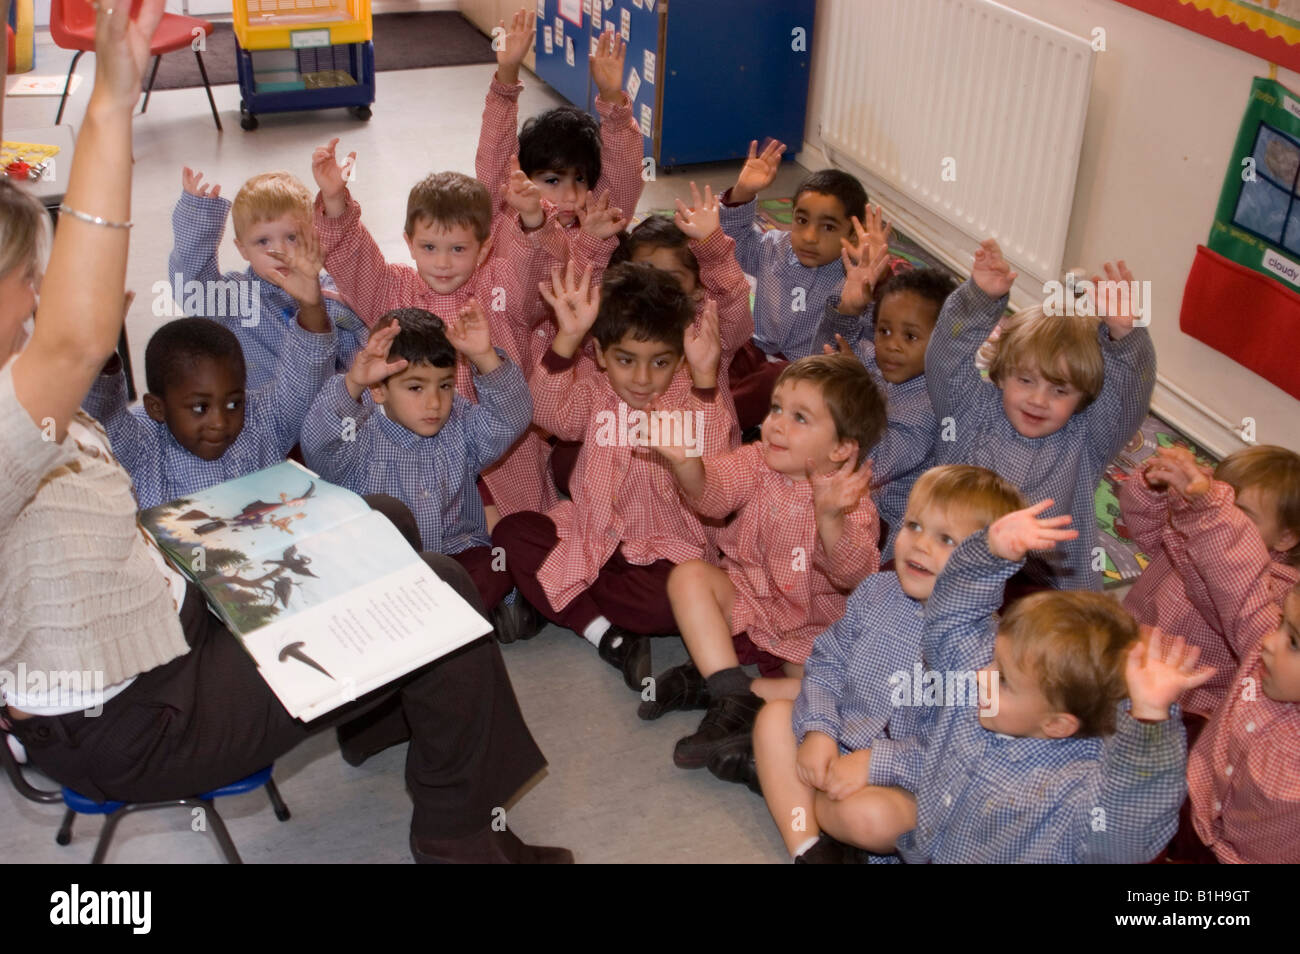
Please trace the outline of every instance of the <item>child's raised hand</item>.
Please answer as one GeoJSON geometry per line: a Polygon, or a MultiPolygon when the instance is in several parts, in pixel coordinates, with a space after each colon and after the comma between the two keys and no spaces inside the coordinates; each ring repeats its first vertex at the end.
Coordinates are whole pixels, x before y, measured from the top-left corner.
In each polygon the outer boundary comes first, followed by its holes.
{"type": "Polygon", "coordinates": [[[1075,529],[1063,529],[1072,521],[1069,514],[1050,518],[1042,518],[1037,515],[1052,506],[1053,501],[1049,498],[1027,508],[1004,515],[990,526],[988,532],[988,545],[991,553],[1003,559],[1015,562],[1024,559],[1029,551],[1054,548],[1057,542],[1075,539],[1079,535],[1075,529]]]}
{"type": "Polygon", "coordinates": [[[448,325],[445,332],[448,340],[457,352],[472,360],[495,352],[492,345],[489,321],[481,305],[474,298],[470,298],[460,309],[457,322],[453,325],[448,325]]]}
{"type": "Polygon", "coordinates": [[[1104,280],[1098,275],[1092,275],[1092,293],[1095,298],[1095,312],[1108,329],[1111,339],[1117,341],[1128,335],[1133,329],[1137,318],[1133,296],[1128,293],[1133,287],[1133,276],[1123,259],[1116,263],[1106,262],[1103,266],[1106,276],[1104,280]],[[1101,296],[1098,292],[1108,283],[1124,283],[1125,294],[1101,296]],[[1114,299],[1118,307],[1116,314],[1103,314],[1108,299],[1114,299]]]}
{"type": "Polygon", "coordinates": [[[358,399],[364,389],[377,385],[407,367],[408,361],[402,357],[390,363],[388,356],[392,342],[401,330],[398,320],[394,318],[388,326],[374,329],[364,348],[358,352],[346,376],[347,387],[354,399],[358,399]]]}
{"type": "Polygon", "coordinates": [[[1183,693],[1204,683],[1217,671],[1211,666],[1196,667],[1201,648],[1188,645],[1182,636],[1170,639],[1157,628],[1144,629],[1141,638],[1130,650],[1127,658],[1125,675],[1131,701],[1132,718],[1148,721],[1162,721],[1168,718],[1169,708],[1183,693]]]}
{"type": "Polygon", "coordinates": [[[805,472],[812,489],[815,516],[819,519],[840,517],[854,508],[869,490],[873,466],[869,459],[856,467],[857,449],[854,444],[854,450],[842,464],[827,474],[815,474],[813,461],[809,458],[805,464],[805,472]]]}
{"type": "Polygon", "coordinates": [[[502,193],[507,204],[519,214],[521,221],[526,228],[534,229],[542,225],[545,220],[542,208],[542,198],[540,189],[520,168],[517,156],[511,156],[507,180],[502,186],[502,193]]]}
{"type": "Polygon", "coordinates": [[[1173,489],[1189,501],[1206,493],[1211,489],[1212,470],[1201,465],[1190,451],[1182,447],[1173,446],[1160,448],[1155,456],[1146,463],[1143,474],[1149,485],[1158,488],[1173,489]]]}
{"type": "Polygon", "coordinates": [[[852,348],[841,334],[837,333],[835,335],[836,344],[823,343],[823,354],[828,355],[841,354],[857,357],[852,348]]]}
{"type": "Polygon", "coordinates": [[[825,792],[832,801],[839,801],[847,798],[866,787],[869,783],[870,749],[863,749],[839,757],[832,762],[827,773],[825,792]]]}
{"type": "Polygon", "coordinates": [[[838,744],[835,739],[819,731],[811,731],[806,734],[796,753],[796,770],[798,778],[804,784],[818,790],[825,791],[830,766],[839,756],[838,744]]]}
{"type": "Polygon", "coordinates": [[[846,314],[859,314],[868,307],[875,288],[889,270],[889,253],[887,244],[873,248],[871,238],[858,219],[854,216],[852,220],[856,233],[856,243],[841,238],[842,250],[841,257],[845,272],[845,280],[841,290],[839,311],[846,314]]]}
{"type": "Polygon", "coordinates": [[[580,278],[575,274],[574,264],[571,258],[562,273],[558,265],[553,267],[550,284],[544,281],[539,284],[539,290],[542,297],[555,313],[558,329],[557,340],[565,347],[571,346],[575,350],[595,322],[599,308],[599,295],[591,286],[591,265],[587,266],[580,278]]]}
{"type": "Polygon", "coordinates": [[[626,45],[619,34],[611,28],[602,33],[598,41],[596,50],[589,58],[591,76],[599,91],[599,97],[607,103],[618,104],[622,102],[622,81],[626,50],[626,45]]]}
{"type": "Polygon", "coordinates": [[[703,307],[698,321],[687,327],[684,337],[684,352],[695,387],[706,388],[716,387],[718,370],[722,351],[720,332],[720,322],[716,302],[709,298],[703,307]]]}
{"type": "Polygon", "coordinates": [[[312,158],[312,168],[313,176],[325,201],[341,198],[346,188],[346,184],[351,178],[357,155],[355,151],[351,152],[342,166],[338,163],[336,156],[337,145],[340,140],[336,137],[326,145],[318,147],[314,150],[312,158]]]}
{"type": "Polygon", "coordinates": [[[747,202],[756,197],[758,193],[772,184],[780,168],[781,157],[786,148],[785,144],[775,140],[768,140],[759,153],[757,140],[751,141],[747,159],[731,191],[731,201],[739,203],[747,202]]]}
{"type": "Polygon", "coordinates": [[[1011,270],[1009,263],[1003,258],[1000,248],[994,239],[990,238],[983,241],[975,253],[971,277],[975,284],[987,295],[992,298],[999,298],[1009,293],[1018,273],[1011,270]]]}
{"type": "Polygon", "coordinates": [[[203,198],[218,198],[220,194],[220,184],[203,183],[203,173],[183,166],[182,173],[183,192],[203,198]]]}
{"type": "Polygon", "coordinates": [[[575,213],[580,224],[580,230],[602,241],[616,235],[626,227],[627,221],[620,209],[610,205],[610,194],[607,190],[602,192],[597,199],[589,190],[575,207],[575,213]]]}
{"type": "Polygon", "coordinates": [[[536,13],[522,8],[515,13],[509,26],[503,20],[499,21],[499,32],[493,30],[493,47],[496,51],[498,66],[497,75],[498,81],[506,85],[513,85],[518,82],[519,67],[534,44],[536,13]]]}
{"type": "Polygon", "coordinates": [[[272,271],[264,276],[273,284],[289,293],[301,305],[310,306],[320,304],[322,297],[319,275],[324,266],[319,240],[311,223],[302,223],[298,236],[298,241],[289,247],[289,251],[268,250],[267,254],[287,269],[287,273],[272,271]]]}
{"type": "Polygon", "coordinates": [[[892,224],[884,218],[883,210],[878,205],[870,204],[866,210],[865,231],[869,255],[874,256],[877,251],[884,249],[887,253],[893,233],[892,224]]]}
{"type": "Polygon", "coordinates": [[[674,221],[678,228],[690,238],[699,241],[704,241],[720,228],[720,204],[707,184],[702,198],[694,180],[690,184],[692,196],[692,204],[688,208],[680,198],[676,200],[676,211],[674,215],[674,221]]]}

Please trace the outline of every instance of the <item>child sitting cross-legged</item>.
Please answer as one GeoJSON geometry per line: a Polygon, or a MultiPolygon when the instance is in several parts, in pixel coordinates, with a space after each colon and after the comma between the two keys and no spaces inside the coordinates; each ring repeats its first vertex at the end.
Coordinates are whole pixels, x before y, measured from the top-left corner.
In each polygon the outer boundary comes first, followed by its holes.
{"type": "Polygon", "coordinates": [[[1071,514],[1077,535],[1059,550],[1031,557],[1026,574],[1033,582],[1058,588],[1101,590],[1102,565],[1094,553],[1098,531],[1093,499],[1103,471],[1139,428],[1146,414],[1155,383],[1156,357],[1148,329],[1135,325],[1137,304],[1127,292],[1135,284],[1124,262],[1105,264],[1106,281],[1125,292],[1116,296],[1115,313],[1096,318],[1079,315],[1047,315],[1040,305],[1015,314],[994,344],[987,382],[975,366],[975,357],[1001,317],[1016,275],[991,238],[976,251],[971,278],[948,297],[926,350],[925,378],[941,433],[934,445],[936,463],[964,463],[991,468],[1017,486],[1028,499],[1053,498],[1057,512],[1071,514]]]}
{"type": "MultiPolygon", "coordinates": [[[[443,317],[451,329],[471,297],[482,304],[491,324],[491,338],[517,364],[521,364],[515,330],[526,323],[538,296],[538,285],[555,258],[544,238],[550,231],[538,188],[517,171],[504,186],[507,202],[516,213],[503,228],[491,233],[493,197],[486,185],[455,171],[428,175],[409,191],[403,236],[415,266],[388,263],[361,219],[360,206],[347,189],[354,152],[342,168],[337,162],[335,139],[313,152],[313,173],[320,190],[316,202],[315,221],[331,275],[371,329],[390,310],[416,306],[443,317]]],[[[559,499],[547,468],[548,447],[535,430],[529,429],[506,455],[482,475],[490,525],[497,515],[522,509],[545,510],[559,499]]],[[[471,401],[476,400],[473,368],[468,360],[457,361],[455,384],[457,391],[471,401]]]]}
{"type": "Polygon", "coordinates": [[[1244,593],[1255,581],[1255,573],[1229,573],[1230,553],[1192,543],[1192,537],[1212,527],[1240,524],[1245,534],[1250,533],[1236,516],[1243,513],[1270,558],[1269,573],[1278,600],[1300,577],[1300,455],[1279,446],[1263,445],[1238,450],[1219,463],[1211,477],[1198,466],[1189,450],[1179,447],[1160,448],[1139,473],[1121,482],[1118,495],[1126,526],[1150,561],[1123,601],[1139,622],[1157,625],[1166,632],[1177,633],[1202,650],[1201,661],[1218,669],[1214,677],[1179,701],[1186,712],[1208,719],[1224,698],[1241,661],[1226,633],[1239,619],[1200,611],[1205,604],[1201,579],[1214,577],[1216,587],[1237,587],[1244,593]],[[1204,565],[1193,565],[1188,546],[1208,560],[1204,565]],[[1177,488],[1192,481],[1198,492],[1188,497],[1177,488]]]}
{"type": "MultiPolygon", "coordinates": [[[[177,306],[187,315],[210,318],[230,329],[238,337],[247,367],[247,386],[254,390],[271,382],[295,320],[297,304],[278,279],[288,272],[280,256],[305,240],[312,228],[312,194],[297,178],[286,172],[263,173],[247,180],[232,201],[220,197],[220,186],[203,182],[203,174],[187,167],[182,170],[183,191],[172,215],[174,243],[168,262],[168,282],[177,306]],[[235,246],[249,266],[244,272],[220,272],[218,252],[228,213],[235,233],[235,246]]],[[[328,273],[321,276],[323,304],[338,336],[338,369],[345,369],[368,338],[366,326],[339,298],[328,273]]]]}
{"type": "Polygon", "coordinates": [[[858,843],[876,854],[897,849],[906,863],[1142,863],[1155,857],[1173,834],[1186,786],[1185,734],[1175,701],[1184,691],[1210,678],[1210,668],[1196,668],[1198,650],[1179,639],[1163,640],[1158,632],[1140,640],[1136,622],[1115,601],[1099,593],[1047,590],[1021,598],[999,619],[1004,586],[1030,553],[1073,538],[1069,515],[1041,518],[1051,500],[1009,514],[965,539],[949,558],[926,603],[922,641],[923,667],[944,689],[922,704],[923,757],[917,773],[871,771],[880,786],[914,785],[912,794],[899,787],[870,788],[858,797],[879,799],[880,812],[857,831],[858,843]]]}
{"type": "Polygon", "coordinates": [[[816,638],[797,701],[774,699],[764,705],[755,724],[752,744],[742,737],[715,751],[707,766],[714,775],[760,790],[792,856],[804,863],[841,860],[843,845],[861,845],[856,829],[873,824],[882,807],[879,798],[859,795],[882,778],[897,779],[905,789],[917,787],[922,756],[920,688],[912,689],[914,667],[920,669],[923,612],[937,577],[962,539],[1024,505],[1017,489],[989,470],[962,465],[949,465],[928,470],[914,485],[897,539],[895,567],[867,576],[848,599],[844,616],[816,638]]]}
{"type": "Polygon", "coordinates": [[[236,335],[222,324],[200,317],[177,319],[162,326],[148,342],[145,353],[146,392],[142,408],[128,408],[125,374],[118,356],[112,356],[83,402],[84,409],[104,425],[115,455],[131,474],[139,506],[144,510],[281,462],[296,443],[310,404],[335,366],[337,351],[336,336],[322,300],[320,281],[321,260],[318,247],[308,231],[306,240],[284,252],[273,250],[268,256],[285,270],[272,270],[270,279],[297,303],[296,319],[286,330],[274,377],[259,389],[248,387],[244,355],[236,335]]]}
{"type": "MultiPolygon", "coordinates": [[[[668,596],[668,578],[675,564],[712,557],[713,546],[699,518],[680,502],[670,466],[648,445],[676,441],[695,456],[726,451],[735,419],[718,399],[718,366],[722,350],[716,308],[708,302],[697,318],[695,304],[670,274],[649,265],[626,263],[607,270],[597,301],[589,269],[579,280],[570,262],[562,279],[557,269],[544,295],[555,311],[560,330],[531,382],[537,423],[564,440],[583,440],[570,485],[572,498],[544,514],[517,513],[502,519],[493,532],[493,542],[505,549],[507,567],[521,593],[543,616],[587,638],[635,691],[641,691],[652,666],[649,636],[675,632],[668,596]],[[599,372],[582,373],[575,357],[589,331],[596,341],[599,372]]],[[[520,620],[519,637],[536,630],[536,620],[520,620]]]]}
{"type": "Polygon", "coordinates": [[[493,348],[487,319],[478,303],[471,299],[451,328],[430,312],[415,308],[399,309],[384,317],[346,375],[335,375],[320,392],[303,425],[302,446],[306,462],[328,479],[361,494],[388,494],[406,503],[416,520],[423,548],[455,557],[469,571],[490,613],[497,615],[497,607],[512,587],[508,574],[493,567],[484,509],[475,485],[477,474],[504,454],[528,426],[533,406],[520,368],[493,348]],[[471,403],[455,390],[457,354],[473,365],[478,404],[471,403]]]}
{"type": "Polygon", "coordinates": [[[859,361],[846,355],[818,355],[792,362],[778,380],[760,442],[717,457],[690,457],[674,446],[656,448],[670,459],[684,498],[702,516],[720,519],[739,511],[717,537],[723,556],[721,568],[697,559],[675,568],[668,583],[672,610],[692,661],[659,675],[638,714],[650,720],[674,709],[708,708],[698,730],[675,745],[673,762],[681,768],[703,768],[713,750],[729,738],[748,735],[763,698],[794,698],[815,636],[843,615],[847,594],[878,567],[879,518],[867,492],[872,469],[867,456],[885,428],[884,399],[859,361]],[[753,681],[740,664],[757,663],[764,679],[753,681]]]}

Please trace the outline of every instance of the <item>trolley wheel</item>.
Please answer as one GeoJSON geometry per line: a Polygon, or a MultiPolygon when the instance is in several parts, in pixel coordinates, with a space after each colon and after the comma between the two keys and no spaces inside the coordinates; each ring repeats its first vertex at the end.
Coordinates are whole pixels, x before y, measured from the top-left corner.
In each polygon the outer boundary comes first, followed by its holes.
{"type": "Polygon", "coordinates": [[[257,128],[259,124],[255,115],[250,112],[245,102],[242,99],[239,106],[240,110],[240,124],[243,129],[251,131],[257,128]]]}
{"type": "Polygon", "coordinates": [[[370,120],[373,114],[370,106],[359,106],[355,107],[351,107],[350,110],[357,119],[364,121],[370,120]]]}

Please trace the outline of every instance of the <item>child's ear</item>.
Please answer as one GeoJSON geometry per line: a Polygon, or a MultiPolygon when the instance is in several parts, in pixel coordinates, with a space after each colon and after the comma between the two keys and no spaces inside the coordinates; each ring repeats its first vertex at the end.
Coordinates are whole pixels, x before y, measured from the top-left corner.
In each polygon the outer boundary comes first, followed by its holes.
{"type": "Polygon", "coordinates": [[[595,352],[595,359],[598,366],[602,371],[607,370],[607,364],[604,352],[598,343],[594,350],[595,352]]]}
{"type": "Polygon", "coordinates": [[[1280,533],[1276,542],[1277,546],[1276,549],[1282,552],[1288,552],[1300,544],[1300,534],[1291,529],[1284,529],[1280,533]]]}
{"type": "Polygon", "coordinates": [[[251,258],[243,242],[236,236],[234,243],[237,249],[245,261],[251,261],[251,258]]]}
{"type": "Polygon", "coordinates": [[[147,393],[143,395],[142,402],[144,408],[151,420],[161,423],[165,421],[165,407],[162,398],[152,393],[147,393]]]}
{"type": "Polygon", "coordinates": [[[387,394],[387,383],[381,383],[376,385],[372,385],[369,389],[372,400],[376,405],[382,405],[385,403],[387,394]]]}
{"type": "Polygon", "coordinates": [[[856,463],[860,449],[857,440],[841,440],[835,445],[830,454],[830,460],[836,464],[842,464],[847,460],[853,459],[856,463]]]}
{"type": "Polygon", "coordinates": [[[409,253],[414,260],[415,255],[413,243],[411,234],[404,230],[402,234],[405,243],[409,253]]]}
{"type": "Polygon", "coordinates": [[[494,237],[490,234],[483,242],[476,260],[476,268],[481,267],[490,255],[494,237]]]}
{"type": "Polygon", "coordinates": [[[1042,725],[1042,729],[1047,738],[1058,739],[1067,738],[1075,734],[1080,727],[1080,721],[1076,715],[1063,712],[1055,712],[1042,725]]]}

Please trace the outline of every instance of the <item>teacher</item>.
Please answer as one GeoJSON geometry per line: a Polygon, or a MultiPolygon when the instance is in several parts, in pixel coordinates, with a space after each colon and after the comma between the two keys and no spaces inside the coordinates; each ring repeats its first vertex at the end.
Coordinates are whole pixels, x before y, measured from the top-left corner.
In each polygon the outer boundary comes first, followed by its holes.
{"type": "MultiPolygon", "coordinates": [[[[3,699],[5,726],[23,743],[32,762],[57,781],[95,800],[151,801],[191,796],[252,774],[318,731],[342,726],[346,758],[355,764],[378,749],[410,737],[405,778],[414,803],[409,845],[418,862],[572,862],[565,849],[528,846],[500,823],[501,808],[546,764],[523,721],[499,651],[491,640],[480,640],[308,725],[289,717],[235,637],[207,610],[199,589],[170,567],[138,526],[130,478],[113,457],[104,430],[78,407],[114,348],[121,329],[130,214],[132,114],[164,0],[144,0],[134,21],[129,0],[103,0],[96,17],[96,80],[80,133],[59,227],[43,278],[40,258],[50,230],[44,211],[30,196],[0,177],[0,671],[101,673],[105,689],[73,700],[65,688],[43,695],[18,686],[3,699]]],[[[426,553],[435,571],[482,612],[473,583],[453,560],[426,553]]]]}

